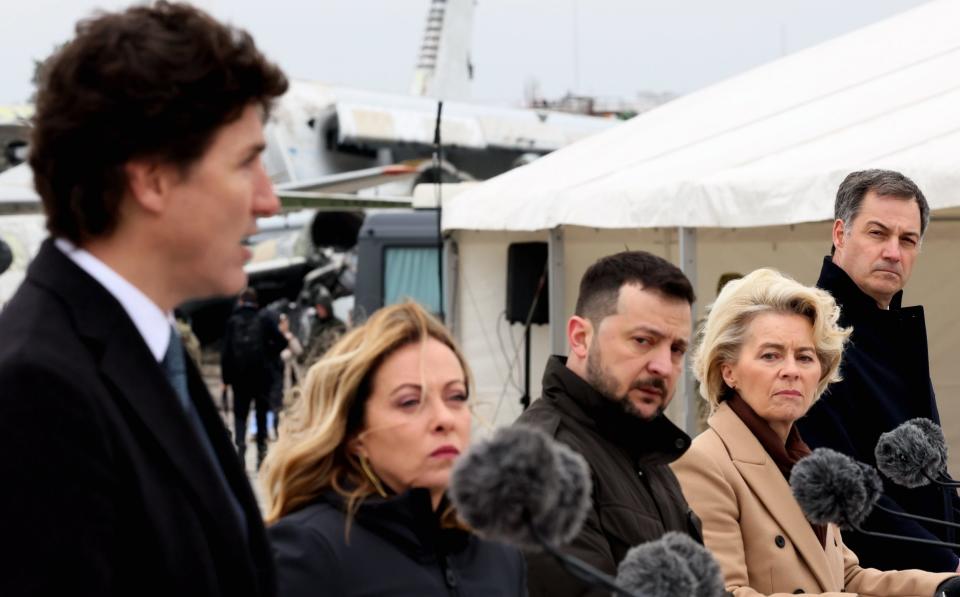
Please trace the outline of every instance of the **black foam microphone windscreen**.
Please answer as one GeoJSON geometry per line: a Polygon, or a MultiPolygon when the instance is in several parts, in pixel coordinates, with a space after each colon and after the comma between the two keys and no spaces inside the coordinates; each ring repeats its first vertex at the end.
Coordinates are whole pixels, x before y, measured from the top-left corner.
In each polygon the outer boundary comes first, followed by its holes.
{"type": "Polygon", "coordinates": [[[819,448],[795,464],[791,472],[790,483],[794,496],[808,520],[816,524],[834,523],[844,529],[859,527],[863,520],[867,517],[882,493],[882,482],[874,469],[843,454],[827,448],[819,448]]]}
{"type": "Polygon", "coordinates": [[[519,545],[529,549],[541,549],[541,540],[552,546],[564,545],[577,535],[590,507],[591,482],[588,466],[581,456],[536,429],[521,425],[498,429],[489,439],[478,441],[459,458],[453,470],[448,494],[460,517],[483,536],[519,545]]]}
{"type": "Polygon", "coordinates": [[[718,564],[708,550],[688,536],[675,532],[669,532],[659,539],[630,548],[619,565],[616,579],[618,584],[641,594],[662,597],[687,597],[693,595],[700,597],[718,597],[725,594],[722,575],[718,564]]]}
{"type": "Polygon", "coordinates": [[[913,419],[880,436],[875,449],[875,456],[878,469],[895,483],[908,488],[920,487],[928,484],[941,473],[945,466],[946,450],[939,427],[927,419],[913,419]],[[937,445],[937,434],[941,438],[942,451],[937,445]],[[925,421],[930,424],[922,424],[918,425],[916,421],[925,421]],[[937,428],[931,433],[930,425],[937,428]]]}
{"type": "Polygon", "coordinates": [[[940,468],[936,471],[930,470],[931,474],[937,474],[941,473],[946,474],[948,461],[948,454],[947,443],[941,426],[927,418],[917,417],[906,422],[919,428],[937,455],[937,460],[940,464],[940,468]]]}

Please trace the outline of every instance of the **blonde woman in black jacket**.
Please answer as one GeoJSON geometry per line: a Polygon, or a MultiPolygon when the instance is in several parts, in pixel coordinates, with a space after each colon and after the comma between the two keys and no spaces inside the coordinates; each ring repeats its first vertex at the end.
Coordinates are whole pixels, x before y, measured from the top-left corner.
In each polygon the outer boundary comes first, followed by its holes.
{"type": "Polygon", "coordinates": [[[525,566],[521,554],[512,547],[482,540],[465,528],[445,498],[452,465],[469,444],[471,414],[468,400],[470,380],[466,363],[445,327],[414,303],[382,308],[363,325],[344,336],[307,374],[302,394],[283,422],[279,440],[264,464],[270,538],[275,552],[280,597],[335,595],[506,597],[526,594],[525,566]]]}

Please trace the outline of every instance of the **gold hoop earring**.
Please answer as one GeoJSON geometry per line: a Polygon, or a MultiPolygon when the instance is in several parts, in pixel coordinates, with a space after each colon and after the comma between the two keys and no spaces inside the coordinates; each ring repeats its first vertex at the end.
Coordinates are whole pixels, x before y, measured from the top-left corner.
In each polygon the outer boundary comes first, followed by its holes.
{"type": "Polygon", "coordinates": [[[366,457],[362,455],[358,455],[361,468],[368,481],[374,486],[374,488],[380,497],[386,498],[387,494],[380,480],[372,470],[366,457]]]}

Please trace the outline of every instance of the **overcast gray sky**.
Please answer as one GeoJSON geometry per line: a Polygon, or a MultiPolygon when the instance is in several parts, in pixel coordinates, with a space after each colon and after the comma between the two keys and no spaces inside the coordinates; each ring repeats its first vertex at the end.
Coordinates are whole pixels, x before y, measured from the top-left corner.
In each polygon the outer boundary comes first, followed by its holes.
{"type": "MultiPolygon", "coordinates": [[[[555,98],[569,91],[611,98],[630,98],[640,91],[687,93],[776,58],[919,5],[921,0],[476,0],[473,40],[475,73],[473,96],[477,100],[516,105],[522,101],[525,81],[535,77],[545,97],[555,98]]],[[[261,49],[293,77],[382,91],[407,92],[425,23],[428,0],[206,0],[199,3],[219,17],[250,30],[261,49]]],[[[24,102],[30,95],[33,60],[45,57],[55,45],[69,38],[75,21],[98,7],[114,9],[130,2],[106,0],[0,0],[0,103],[24,102]]]]}

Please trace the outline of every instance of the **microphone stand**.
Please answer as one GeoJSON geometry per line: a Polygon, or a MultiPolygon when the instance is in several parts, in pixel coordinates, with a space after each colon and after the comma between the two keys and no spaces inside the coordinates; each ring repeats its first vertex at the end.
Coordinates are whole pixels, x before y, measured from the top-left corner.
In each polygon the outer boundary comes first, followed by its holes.
{"type": "MultiPolygon", "coordinates": [[[[950,476],[943,471],[939,479],[923,473],[923,476],[933,483],[944,489],[953,489],[960,488],[960,482],[957,481],[949,477],[950,476]]],[[[960,509],[953,507],[952,509],[955,515],[960,516],[960,509]]],[[[947,492],[947,496],[952,502],[952,498],[947,492]]]]}
{"type": "MultiPolygon", "coordinates": [[[[894,516],[960,529],[960,524],[918,515],[898,511],[885,507],[877,503],[873,508],[894,516]]],[[[866,535],[898,539],[933,545],[943,547],[960,547],[957,544],[932,540],[879,533],[864,530],[851,525],[855,530],[866,535]]],[[[929,475],[925,472],[921,472],[922,476],[932,483],[945,489],[960,487],[960,483],[948,477],[946,481],[935,478],[929,475]]],[[[960,509],[953,508],[954,513],[960,515],[960,509]]]]}
{"type": "Polygon", "coordinates": [[[923,476],[933,483],[942,487],[949,488],[960,488],[960,482],[954,480],[949,478],[943,480],[932,477],[923,472],[923,476]]]}
{"type": "Polygon", "coordinates": [[[529,512],[525,512],[525,521],[534,538],[546,552],[559,562],[563,568],[573,576],[592,586],[600,586],[611,591],[616,595],[627,597],[648,597],[648,596],[628,590],[619,586],[614,578],[577,558],[564,553],[545,540],[532,522],[529,512]]]}
{"type": "Polygon", "coordinates": [[[905,512],[901,512],[876,504],[875,503],[874,509],[896,516],[909,519],[947,526],[954,528],[960,529],[960,523],[950,522],[905,512]]]}
{"type": "Polygon", "coordinates": [[[852,529],[862,534],[869,536],[905,541],[919,543],[941,547],[948,547],[952,549],[960,548],[960,544],[920,538],[896,535],[886,533],[869,531],[862,529],[859,525],[849,524],[852,529]]]}
{"type": "MultiPolygon", "coordinates": [[[[944,489],[953,489],[960,488],[960,482],[957,481],[942,473],[940,478],[933,477],[924,472],[923,471],[922,476],[932,483],[944,489]]],[[[960,516],[960,509],[953,507],[952,509],[955,515],[960,516]]]]}

